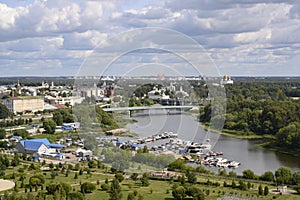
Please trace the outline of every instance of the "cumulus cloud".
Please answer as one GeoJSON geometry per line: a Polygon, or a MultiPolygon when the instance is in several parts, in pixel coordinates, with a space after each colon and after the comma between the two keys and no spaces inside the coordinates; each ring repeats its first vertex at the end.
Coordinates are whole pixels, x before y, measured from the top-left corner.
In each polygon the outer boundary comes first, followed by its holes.
{"type": "MultiPolygon", "coordinates": [[[[64,1],[52,0],[39,0],[14,2],[8,0],[0,2],[0,64],[3,74],[21,73],[25,74],[29,69],[37,74],[42,73],[42,67],[49,68],[49,75],[58,73],[59,68],[66,72],[76,74],[76,70],[87,55],[100,44],[105,45],[106,40],[115,36],[124,31],[131,30],[135,28],[154,27],[170,28],[183,33],[192,38],[202,45],[225,73],[230,72],[234,75],[249,73],[255,74],[256,70],[266,73],[272,65],[278,66],[277,70],[270,70],[274,73],[281,73],[280,66],[291,66],[291,74],[298,74],[296,66],[299,60],[300,38],[300,3],[296,0],[255,0],[251,1],[243,0],[193,0],[141,1],[105,0],[101,1],[93,0],[68,0],[64,1]],[[11,73],[12,66],[18,71],[11,73]],[[53,72],[50,66],[58,65],[58,69],[52,66],[53,72]]],[[[162,39],[168,42],[168,37],[162,39]]]]}

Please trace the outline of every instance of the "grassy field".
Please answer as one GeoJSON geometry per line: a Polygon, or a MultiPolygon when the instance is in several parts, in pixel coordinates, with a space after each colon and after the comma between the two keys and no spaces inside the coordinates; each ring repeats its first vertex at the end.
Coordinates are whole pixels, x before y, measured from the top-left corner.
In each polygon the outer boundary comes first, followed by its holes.
{"type": "MultiPolygon", "coordinates": [[[[96,184],[96,190],[91,193],[85,194],[85,200],[101,200],[109,198],[109,192],[101,190],[101,186],[107,178],[110,186],[110,182],[114,177],[116,175],[110,172],[110,167],[102,164],[94,166],[90,169],[87,162],[78,164],[79,169],[74,170],[75,165],[63,164],[57,165],[52,169],[45,171],[41,170],[42,162],[25,161],[20,158],[20,165],[6,168],[5,175],[0,178],[4,178],[15,181],[17,185],[14,191],[23,196],[25,192],[35,194],[42,190],[45,194],[47,185],[60,182],[67,183],[72,187],[72,191],[76,191],[80,192],[80,185],[85,182],[90,182],[96,184]],[[32,187],[32,192],[30,192],[29,182],[30,178],[35,175],[42,175],[45,181],[42,187],[32,187]],[[20,176],[24,176],[23,187],[20,180],[20,176]],[[79,176],[79,170],[83,170],[83,174],[79,176]],[[35,169],[29,169],[33,164],[35,169]],[[77,178],[75,178],[75,173],[78,174],[77,178]],[[53,177],[54,172],[57,174],[53,177]],[[69,171],[67,175],[65,174],[69,171]]],[[[277,187],[267,182],[260,182],[252,180],[242,180],[250,187],[243,190],[236,188],[231,188],[233,179],[237,186],[239,186],[239,179],[235,178],[218,176],[209,176],[206,174],[200,175],[196,175],[197,183],[193,185],[197,187],[205,194],[205,200],[216,199],[225,196],[231,196],[233,195],[246,198],[255,198],[262,199],[295,200],[300,199],[300,195],[292,194],[272,194],[271,191],[277,187]],[[258,196],[258,188],[260,184],[264,187],[268,186],[270,193],[266,196],[258,196]],[[226,180],[228,186],[224,187],[223,185],[226,180]]],[[[144,200],[169,200],[173,199],[172,192],[173,185],[179,183],[167,180],[149,180],[150,185],[146,187],[142,185],[140,180],[135,181],[131,180],[125,180],[120,183],[122,191],[123,199],[127,199],[128,194],[134,192],[134,191],[142,196],[144,200]]],[[[132,165],[133,168],[141,167],[141,169],[146,168],[142,165],[138,164],[136,165],[132,165]]],[[[11,160],[14,156],[7,156],[11,160]]],[[[129,174],[135,172],[128,170],[129,174]]],[[[189,182],[184,184],[189,187],[189,182]]],[[[8,192],[13,193],[13,189],[8,192]]],[[[46,164],[47,168],[50,165],[46,164]]],[[[140,170],[138,171],[142,174],[140,170]]]]}
{"type": "MultiPolygon", "coordinates": [[[[114,179],[114,174],[105,172],[105,169],[93,168],[90,176],[85,171],[83,175],[79,175],[78,179],[74,179],[76,171],[71,170],[67,176],[58,169],[58,175],[52,180],[50,171],[42,171],[39,169],[25,172],[25,177],[26,175],[25,184],[28,184],[29,178],[34,175],[40,174],[44,176],[45,180],[45,186],[49,184],[62,182],[70,184],[74,191],[80,191],[80,184],[86,182],[91,182],[95,184],[97,189],[93,192],[85,195],[85,200],[101,200],[110,198],[108,192],[101,189],[101,184],[103,184],[106,178],[110,180],[114,179]]],[[[128,180],[124,180],[121,184],[123,199],[127,199],[127,195],[131,192],[137,191],[136,192],[142,195],[144,200],[153,200],[160,199],[169,200],[173,199],[172,192],[172,187],[174,183],[167,180],[149,180],[150,185],[144,188],[139,181],[128,180]]],[[[245,191],[238,189],[233,189],[229,187],[223,187],[223,182],[225,181],[229,184],[231,184],[231,180],[219,177],[217,178],[209,177],[210,182],[219,182],[221,186],[209,186],[205,184],[209,178],[197,175],[197,182],[196,186],[201,189],[205,195],[205,200],[216,199],[228,195],[237,195],[241,197],[257,197],[258,192],[257,189],[259,184],[250,182],[253,186],[249,189],[245,191]]],[[[284,199],[293,200],[300,199],[300,195],[286,194],[282,195],[269,193],[267,196],[259,196],[259,199],[271,199],[286,200],[284,199]]],[[[18,173],[18,168],[23,166],[19,166],[14,168],[8,168],[5,174],[15,174],[15,180],[18,180],[22,173],[18,173]]],[[[25,188],[20,188],[22,182],[18,181],[17,182],[18,193],[25,193],[25,188]]],[[[87,168],[86,163],[81,165],[81,169],[87,168]]],[[[275,186],[268,185],[270,192],[275,186]]],[[[40,191],[41,187],[38,187],[38,191],[40,191]]],[[[34,189],[32,193],[37,193],[34,189]]],[[[23,163],[28,165],[30,162],[23,163]]],[[[42,189],[46,192],[45,187],[42,189]]],[[[237,185],[238,185],[237,179],[236,181],[237,185]]]]}

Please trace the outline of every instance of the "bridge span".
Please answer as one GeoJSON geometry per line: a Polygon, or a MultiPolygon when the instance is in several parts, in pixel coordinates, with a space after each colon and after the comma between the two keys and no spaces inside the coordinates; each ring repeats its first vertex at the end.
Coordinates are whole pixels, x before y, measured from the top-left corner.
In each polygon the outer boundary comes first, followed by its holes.
{"type": "Polygon", "coordinates": [[[103,108],[103,110],[107,112],[122,111],[127,111],[144,110],[151,110],[168,109],[176,109],[189,110],[193,108],[195,106],[139,106],[137,107],[119,107],[107,108],[103,108]]]}

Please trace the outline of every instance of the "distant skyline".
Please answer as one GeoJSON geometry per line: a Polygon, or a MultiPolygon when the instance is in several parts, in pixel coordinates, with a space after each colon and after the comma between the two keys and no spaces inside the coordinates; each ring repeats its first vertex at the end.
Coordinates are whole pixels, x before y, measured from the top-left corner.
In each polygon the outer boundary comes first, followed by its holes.
{"type": "MultiPolygon", "coordinates": [[[[127,1],[119,0],[47,0],[0,0],[0,77],[15,76],[76,76],[82,64],[98,45],[122,33],[136,28],[157,27],[174,30],[187,35],[200,44],[211,58],[221,74],[228,74],[232,76],[300,76],[300,1],[292,0],[187,0],[144,1],[132,0],[127,1]]],[[[150,58],[151,52],[138,61],[153,67],[151,61],[160,56],[154,55],[150,58]]],[[[133,62],[139,55],[133,54],[118,62],[123,64],[133,62]]],[[[174,58],[162,63],[167,66],[174,58]]]]}

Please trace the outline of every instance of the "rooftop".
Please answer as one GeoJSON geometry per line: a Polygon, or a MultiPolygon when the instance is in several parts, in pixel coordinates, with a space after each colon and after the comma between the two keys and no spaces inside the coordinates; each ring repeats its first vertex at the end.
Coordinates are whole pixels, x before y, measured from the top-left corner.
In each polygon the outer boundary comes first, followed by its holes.
{"type": "Polygon", "coordinates": [[[42,99],[42,97],[36,96],[20,96],[16,97],[12,97],[7,100],[20,100],[35,99],[42,99]]]}
{"type": "Polygon", "coordinates": [[[42,144],[46,145],[47,147],[54,148],[60,148],[64,147],[63,145],[59,144],[51,144],[47,138],[42,138],[38,139],[24,140],[22,140],[20,142],[21,144],[25,149],[38,150],[42,144]]]}

